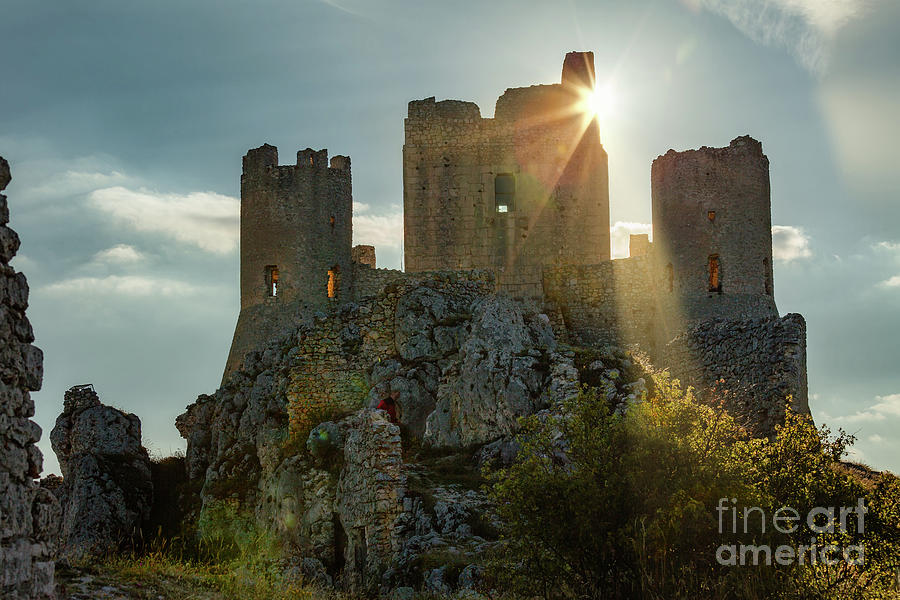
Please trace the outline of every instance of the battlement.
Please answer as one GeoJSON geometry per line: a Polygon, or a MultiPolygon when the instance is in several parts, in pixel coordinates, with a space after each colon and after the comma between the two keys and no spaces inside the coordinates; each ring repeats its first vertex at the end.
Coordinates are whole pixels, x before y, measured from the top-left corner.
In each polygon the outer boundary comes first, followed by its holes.
{"type": "Polygon", "coordinates": [[[344,172],[349,178],[350,170],[350,160],[348,156],[337,155],[332,157],[329,165],[328,149],[316,150],[309,148],[298,151],[296,165],[278,165],[278,148],[267,143],[258,148],[248,150],[247,154],[243,158],[243,175],[255,176],[266,173],[282,177],[289,176],[297,170],[304,173],[327,172],[344,172]]]}
{"type": "Polygon", "coordinates": [[[298,151],[296,165],[278,165],[278,148],[267,144],[246,152],[241,181],[241,315],[230,364],[254,341],[288,321],[302,309],[326,310],[345,300],[371,295],[399,278],[438,271],[491,271],[497,289],[514,298],[545,302],[558,313],[572,339],[633,341],[659,346],[690,324],[718,318],[766,318],[778,314],[774,303],[768,161],[758,140],[740,135],[726,146],[667,152],[654,160],[651,168],[653,244],[646,233],[629,237],[630,258],[610,262],[608,162],[597,122],[585,108],[582,98],[596,78],[592,52],[569,52],[563,60],[561,82],[508,89],[497,99],[494,118],[482,118],[478,104],[457,100],[436,101],[434,97],[409,102],[403,150],[404,261],[407,273],[376,268],[374,246],[352,246],[352,195],[350,158],[308,148],[298,151]]]}

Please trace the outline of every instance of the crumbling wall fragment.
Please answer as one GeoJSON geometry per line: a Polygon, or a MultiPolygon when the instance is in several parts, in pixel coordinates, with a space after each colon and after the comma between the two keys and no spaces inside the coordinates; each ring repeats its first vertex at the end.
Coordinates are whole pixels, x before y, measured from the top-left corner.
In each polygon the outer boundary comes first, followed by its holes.
{"type": "MultiPolygon", "coordinates": [[[[31,344],[34,340],[33,331],[25,315],[28,297],[28,286],[24,276],[7,264],[19,248],[19,237],[8,227],[9,213],[6,196],[0,193],[0,596],[7,598],[54,598],[54,545],[59,517],[59,505],[51,493],[33,482],[42,470],[42,456],[35,444],[40,438],[41,428],[30,419],[34,414],[34,405],[28,392],[40,390],[42,380],[42,352],[31,344]]],[[[0,156],[0,191],[4,190],[11,179],[8,162],[0,156]]]]}

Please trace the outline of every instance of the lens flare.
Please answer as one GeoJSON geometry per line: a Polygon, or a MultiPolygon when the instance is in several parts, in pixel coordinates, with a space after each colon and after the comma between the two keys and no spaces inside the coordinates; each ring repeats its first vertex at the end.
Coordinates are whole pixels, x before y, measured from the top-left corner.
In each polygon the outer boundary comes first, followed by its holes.
{"type": "Polygon", "coordinates": [[[614,114],[616,106],[616,100],[614,91],[612,85],[608,84],[598,84],[592,89],[585,92],[583,100],[583,110],[592,117],[596,118],[600,121],[605,121],[614,114]]]}

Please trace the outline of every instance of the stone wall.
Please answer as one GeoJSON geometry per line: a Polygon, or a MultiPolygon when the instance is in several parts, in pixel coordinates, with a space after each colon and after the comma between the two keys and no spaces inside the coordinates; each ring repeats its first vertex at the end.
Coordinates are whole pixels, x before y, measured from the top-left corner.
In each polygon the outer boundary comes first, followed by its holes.
{"type": "Polygon", "coordinates": [[[512,297],[541,298],[541,269],[548,265],[594,264],[610,257],[607,156],[600,142],[596,121],[589,121],[579,109],[580,89],[568,83],[507,90],[498,100],[494,119],[482,119],[477,104],[451,100],[436,102],[434,98],[410,102],[405,127],[404,164],[404,218],[405,264],[408,271],[484,268],[496,270],[500,289],[512,297]],[[506,182],[497,188],[498,176],[506,182]]]}
{"type": "Polygon", "coordinates": [[[809,414],[806,366],[806,323],[801,315],[789,314],[782,318],[775,317],[743,320],[716,320],[703,323],[674,339],[662,349],[656,365],[668,368],[673,377],[700,390],[716,389],[713,393],[723,398],[730,413],[747,423],[755,435],[772,435],[776,424],[782,422],[788,398],[794,411],[809,414]]]}
{"type": "Polygon", "coordinates": [[[407,480],[402,458],[402,447],[399,427],[388,420],[382,411],[366,410],[356,414],[345,422],[344,461],[337,487],[336,508],[347,542],[344,552],[346,565],[344,588],[359,592],[370,583],[380,584],[380,576],[401,547],[395,524],[403,512],[402,500],[405,493],[407,480]]]}
{"type": "MultiPolygon", "coordinates": [[[[0,596],[7,598],[54,598],[54,563],[55,541],[60,512],[59,504],[49,491],[37,486],[34,481],[42,469],[42,456],[35,444],[40,438],[41,428],[30,419],[34,414],[34,405],[28,392],[40,390],[43,375],[42,352],[32,344],[35,336],[25,314],[28,302],[28,286],[24,276],[7,264],[19,249],[19,237],[7,226],[9,215],[6,196],[0,194],[0,460],[0,596]]],[[[4,190],[11,179],[8,163],[0,156],[0,191],[4,190]]]]}
{"type": "Polygon", "coordinates": [[[617,259],[598,264],[544,269],[543,283],[546,299],[560,310],[564,325],[573,342],[582,345],[639,343],[646,345],[655,339],[658,314],[655,299],[656,290],[651,277],[651,259],[647,255],[633,258],[617,259]]]}
{"type": "Polygon", "coordinates": [[[393,269],[377,269],[363,263],[354,263],[354,278],[355,282],[354,295],[356,300],[358,301],[376,296],[388,285],[395,283],[401,283],[410,279],[412,275],[402,271],[393,269]]]}

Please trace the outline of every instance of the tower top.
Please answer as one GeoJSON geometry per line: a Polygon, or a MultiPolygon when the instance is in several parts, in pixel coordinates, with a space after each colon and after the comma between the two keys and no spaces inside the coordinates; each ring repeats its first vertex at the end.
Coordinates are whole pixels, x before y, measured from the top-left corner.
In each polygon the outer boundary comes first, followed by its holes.
{"type": "Polygon", "coordinates": [[[595,77],[594,60],[593,52],[577,51],[566,53],[562,71],[561,83],[565,85],[574,85],[591,88],[594,86],[595,77]]]}

